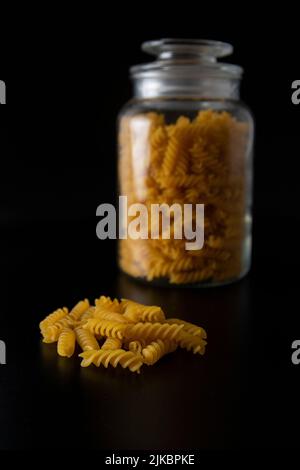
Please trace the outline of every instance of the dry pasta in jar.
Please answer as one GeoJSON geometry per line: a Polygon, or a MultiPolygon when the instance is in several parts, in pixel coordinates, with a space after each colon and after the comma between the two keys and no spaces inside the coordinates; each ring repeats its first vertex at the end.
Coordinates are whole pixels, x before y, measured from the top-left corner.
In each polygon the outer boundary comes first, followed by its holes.
{"type": "MultiPolygon", "coordinates": [[[[133,68],[132,73],[135,83],[136,98],[125,106],[120,115],[119,126],[119,194],[127,197],[128,207],[145,207],[148,215],[148,225],[140,238],[128,236],[119,240],[119,265],[124,272],[135,278],[157,283],[181,285],[213,285],[225,283],[241,278],[249,270],[251,251],[251,199],[253,122],[250,112],[239,100],[238,91],[241,69],[236,66],[230,66],[225,73],[221,63],[217,62],[207,63],[204,56],[210,53],[212,57],[220,55],[220,45],[198,41],[177,42],[173,40],[146,43],[145,49],[158,55],[161,63],[153,62],[157,67],[138,66],[133,68]],[[186,222],[185,213],[186,206],[191,205],[190,220],[191,227],[198,225],[195,207],[203,204],[203,223],[204,241],[200,249],[187,249],[187,238],[183,229],[182,238],[178,237],[178,220],[175,216],[174,204],[180,208],[183,226],[186,222]],[[166,234],[162,219],[154,219],[151,212],[153,207],[169,207],[169,226],[166,234]],[[172,56],[166,69],[160,56],[168,51],[172,56]],[[193,61],[183,63],[179,57],[195,55],[193,61]],[[195,80],[196,71],[202,79],[195,80]],[[210,80],[205,80],[206,74],[211,74],[210,80]]],[[[228,52],[229,45],[223,45],[223,55],[228,52]]],[[[128,222],[134,221],[135,215],[128,215],[128,222]]]]}

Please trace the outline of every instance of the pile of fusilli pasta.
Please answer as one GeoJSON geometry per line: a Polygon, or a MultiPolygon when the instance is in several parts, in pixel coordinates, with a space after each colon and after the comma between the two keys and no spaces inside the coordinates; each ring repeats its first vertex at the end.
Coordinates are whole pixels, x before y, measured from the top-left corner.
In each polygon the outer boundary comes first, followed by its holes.
{"type": "Polygon", "coordinates": [[[45,343],[57,342],[57,351],[60,356],[70,357],[74,354],[77,342],[82,351],[79,355],[82,359],[81,366],[86,367],[92,364],[107,367],[111,364],[114,368],[119,364],[133,372],[139,372],[143,364],[152,365],[166,354],[174,351],[179,347],[204,355],[207,335],[204,329],[186,321],[174,318],[167,319],[162,309],[157,306],[148,306],[126,299],[119,300],[108,297],[102,296],[95,300],[95,305],[91,306],[87,299],[79,302],[69,312],[66,307],[60,308],[47,316],[39,325],[45,343]]]}
{"type": "MultiPolygon", "coordinates": [[[[151,204],[180,204],[182,208],[186,204],[195,204],[200,203],[205,205],[205,241],[202,250],[188,251],[185,248],[186,239],[162,239],[151,239],[149,226],[149,239],[124,239],[119,241],[119,255],[121,268],[127,273],[135,277],[149,280],[164,279],[171,283],[180,284],[200,282],[221,282],[239,277],[243,270],[243,257],[245,238],[245,216],[247,209],[247,172],[248,164],[247,157],[248,127],[246,123],[237,121],[230,113],[203,110],[192,120],[182,115],[172,124],[167,123],[164,115],[153,112],[122,117],[120,124],[119,147],[120,151],[119,168],[120,192],[128,197],[128,204],[142,203],[147,205],[149,215],[151,204]]],[[[171,234],[174,229],[174,223],[171,227],[171,234]]]]}

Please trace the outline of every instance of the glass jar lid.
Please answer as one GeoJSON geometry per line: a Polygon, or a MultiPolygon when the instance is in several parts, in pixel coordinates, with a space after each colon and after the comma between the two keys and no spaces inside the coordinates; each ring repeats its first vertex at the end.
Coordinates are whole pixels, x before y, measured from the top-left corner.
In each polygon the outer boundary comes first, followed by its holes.
{"type": "Polygon", "coordinates": [[[150,63],[138,65],[131,67],[130,71],[132,78],[174,78],[178,77],[185,78],[196,78],[200,76],[220,78],[240,78],[244,70],[239,66],[227,63],[218,62],[217,58],[225,57],[229,55],[233,52],[233,48],[231,44],[218,41],[201,39],[162,39],[142,43],[142,50],[157,57],[156,60],[150,63]]]}

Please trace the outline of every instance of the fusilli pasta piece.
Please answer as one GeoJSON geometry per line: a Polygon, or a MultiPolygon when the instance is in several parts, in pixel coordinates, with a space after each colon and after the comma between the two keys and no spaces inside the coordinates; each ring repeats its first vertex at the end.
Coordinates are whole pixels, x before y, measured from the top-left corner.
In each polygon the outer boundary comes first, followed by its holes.
{"type": "Polygon", "coordinates": [[[127,318],[122,314],[108,310],[101,309],[103,308],[101,307],[96,307],[96,309],[93,316],[96,318],[105,320],[109,320],[121,323],[128,323],[129,319],[127,318]]]}
{"type": "Polygon", "coordinates": [[[146,342],[142,340],[135,340],[133,341],[129,341],[127,344],[128,350],[135,353],[141,353],[143,348],[144,347],[145,347],[146,342]]]}
{"type": "Polygon", "coordinates": [[[79,320],[83,313],[90,307],[89,300],[87,299],[78,302],[72,309],[69,314],[70,317],[76,321],[79,320]]]}
{"type": "Polygon", "coordinates": [[[176,340],[180,338],[181,332],[185,325],[179,325],[175,324],[173,325],[158,323],[154,323],[146,322],[144,323],[128,324],[124,332],[124,337],[128,339],[137,339],[152,340],[157,339],[172,340],[176,340]]]}
{"type": "Polygon", "coordinates": [[[68,315],[65,316],[53,324],[44,329],[42,332],[44,339],[43,341],[46,343],[50,343],[55,342],[57,341],[60,334],[64,328],[73,328],[77,323],[68,315]]]}
{"type": "Polygon", "coordinates": [[[81,365],[82,367],[86,367],[92,364],[92,363],[98,367],[102,364],[106,369],[109,365],[109,364],[115,367],[119,364],[124,368],[128,368],[130,371],[139,373],[143,362],[141,355],[139,355],[130,351],[126,351],[122,349],[110,350],[102,350],[97,351],[87,351],[80,354],[79,356],[83,358],[81,365]]]}
{"type": "Polygon", "coordinates": [[[155,306],[148,306],[126,299],[122,299],[120,304],[124,307],[124,312],[123,317],[134,322],[161,322],[165,320],[165,315],[161,307],[155,306]]]}
{"type": "Polygon", "coordinates": [[[65,307],[64,307],[56,310],[52,313],[47,316],[46,317],[43,321],[40,322],[39,326],[41,331],[45,330],[48,326],[52,325],[64,317],[68,314],[68,309],[65,307]]]}
{"type": "Polygon", "coordinates": [[[101,348],[103,350],[110,350],[121,349],[122,345],[122,341],[120,339],[116,338],[107,338],[103,344],[101,348]]]}
{"type": "Polygon", "coordinates": [[[113,311],[118,313],[122,313],[119,301],[116,299],[111,300],[111,297],[101,296],[100,297],[99,299],[95,299],[95,303],[96,307],[101,307],[106,310],[113,311]]]}
{"type": "Polygon", "coordinates": [[[107,320],[103,320],[96,318],[90,318],[87,322],[83,327],[87,329],[91,332],[98,335],[110,337],[115,338],[123,339],[124,332],[127,327],[127,324],[123,324],[116,322],[107,320]]]}
{"type": "Polygon", "coordinates": [[[94,306],[90,306],[82,315],[80,318],[81,323],[82,322],[86,322],[87,319],[92,318],[95,311],[95,307],[94,306]]]}
{"type": "Polygon", "coordinates": [[[184,326],[183,331],[190,334],[194,336],[199,336],[204,339],[208,338],[207,337],[207,334],[205,330],[201,327],[192,323],[180,319],[174,318],[168,318],[164,321],[169,324],[183,324],[184,326]]]}
{"type": "Polygon", "coordinates": [[[88,330],[81,327],[77,327],[76,329],[75,327],[76,338],[79,345],[83,351],[100,349],[100,347],[96,339],[92,333],[88,330]]]}
{"type": "Polygon", "coordinates": [[[57,348],[58,355],[62,356],[63,357],[70,357],[73,355],[75,348],[76,340],[76,336],[73,330],[69,328],[64,328],[61,332],[58,339],[57,348]]]}
{"type": "Polygon", "coordinates": [[[178,342],[180,347],[185,349],[189,351],[192,350],[194,354],[199,353],[200,355],[204,355],[207,342],[199,336],[194,336],[183,331],[180,337],[178,342]]]}
{"type": "Polygon", "coordinates": [[[160,339],[156,339],[158,340],[153,341],[148,345],[144,348],[142,350],[142,354],[144,362],[148,365],[152,365],[158,361],[161,357],[168,353],[172,352],[176,350],[178,345],[173,341],[164,341],[160,339]]]}

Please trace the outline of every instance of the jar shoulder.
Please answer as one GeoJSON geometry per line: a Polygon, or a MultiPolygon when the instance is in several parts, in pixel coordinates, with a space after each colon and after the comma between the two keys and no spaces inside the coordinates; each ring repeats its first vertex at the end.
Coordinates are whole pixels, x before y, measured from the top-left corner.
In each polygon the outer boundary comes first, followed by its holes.
{"type": "Polygon", "coordinates": [[[119,119],[126,116],[127,117],[150,113],[154,113],[163,114],[168,120],[172,121],[181,116],[185,116],[193,119],[200,111],[209,110],[217,112],[227,112],[240,121],[254,122],[253,114],[248,106],[241,100],[232,100],[228,99],[224,100],[212,99],[200,99],[196,98],[192,99],[170,98],[167,99],[158,98],[154,99],[133,99],[127,102],[121,109],[119,113],[119,119]]]}

